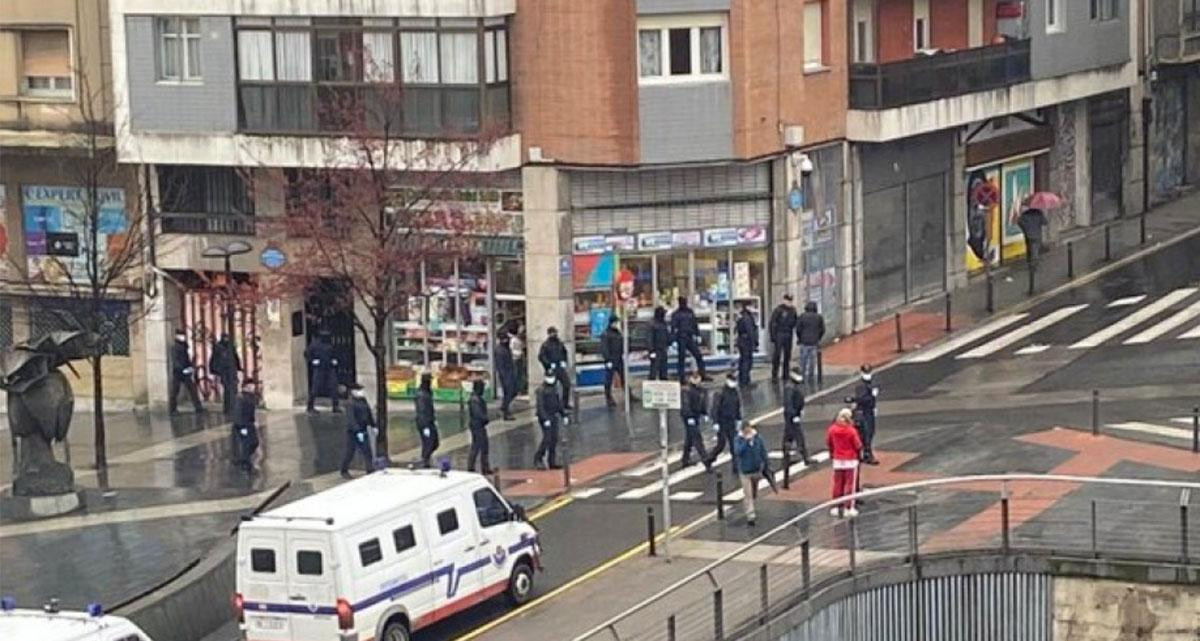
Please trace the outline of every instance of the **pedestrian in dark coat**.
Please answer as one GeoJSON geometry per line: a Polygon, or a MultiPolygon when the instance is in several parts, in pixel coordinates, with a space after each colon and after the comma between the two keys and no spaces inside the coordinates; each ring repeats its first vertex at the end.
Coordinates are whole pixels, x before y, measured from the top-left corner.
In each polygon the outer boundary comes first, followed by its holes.
{"type": "Polygon", "coordinates": [[[793,336],[797,323],[797,314],[791,294],[785,294],[782,301],[772,313],[768,326],[768,331],[773,347],[772,355],[771,380],[778,381],[779,375],[788,373],[790,366],[793,340],[793,336]]]}
{"type": "Polygon", "coordinates": [[[688,305],[687,298],[682,296],[678,300],[678,306],[672,315],[670,323],[671,333],[676,341],[678,360],[677,374],[680,381],[684,381],[685,368],[687,355],[690,354],[695,361],[702,380],[710,380],[707,376],[704,361],[698,343],[700,331],[694,312],[688,305]]]}
{"type": "Polygon", "coordinates": [[[432,376],[428,373],[423,373],[420,378],[419,386],[414,399],[414,403],[416,414],[416,427],[421,443],[421,463],[426,468],[431,468],[431,456],[438,448],[440,444],[440,439],[436,422],[432,388],[432,376]]]}
{"type": "Polygon", "coordinates": [[[794,445],[803,462],[807,465],[810,461],[802,428],[802,415],[805,403],[804,377],[799,369],[793,369],[790,374],[789,380],[784,389],[783,402],[783,416],[784,420],[782,449],[786,460],[790,445],[794,445]]]}
{"type": "Polygon", "coordinates": [[[613,316],[609,321],[608,327],[601,337],[600,351],[605,365],[605,381],[604,385],[606,401],[610,407],[616,405],[612,392],[613,382],[616,377],[620,377],[623,388],[627,383],[624,376],[624,339],[619,327],[619,318],[613,316]]]}
{"type": "Polygon", "coordinates": [[[860,380],[855,388],[853,398],[856,409],[861,412],[862,430],[862,461],[873,466],[879,463],[874,454],[873,447],[873,440],[876,429],[876,406],[879,389],[873,380],[871,365],[864,364],[860,369],[860,380]]]}
{"type": "Polygon", "coordinates": [[[567,351],[563,342],[559,339],[556,327],[549,327],[547,331],[547,338],[540,348],[538,357],[546,372],[553,375],[561,387],[561,396],[563,408],[569,409],[571,405],[570,400],[571,385],[567,351]]]}
{"type": "Polygon", "coordinates": [[[177,400],[181,386],[186,390],[197,414],[204,412],[196,387],[194,366],[187,345],[187,335],[182,329],[175,332],[174,343],[168,356],[172,373],[169,388],[169,396],[168,403],[169,413],[173,415],[178,413],[177,406],[177,400]]]}
{"type": "Polygon", "coordinates": [[[498,337],[495,352],[495,363],[497,378],[502,392],[501,411],[503,420],[514,420],[511,411],[511,405],[517,394],[518,376],[516,362],[510,344],[510,337],[507,333],[503,333],[498,337]]]}
{"type": "MultiPolygon", "coordinates": [[[[741,399],[738,393],[738,383],[736,374],[731,372],[727,375],[725,386],[714,395],[709,415],[716,424],[719,434],[717,443],[709,453],[708,460],[710,467],[728,444],[732,455],[733,442],[742,421],[741,399]]],[[[732,465],[733,475],[737,475],[737,466],[735,460],[732,465]]]]}
{"type": "Polygon", "coordinates": [[[469,427],[471,434],[471,446],[468,459],[468,471],[475,471],[475,465],[477,460],[481,459],[483,475],[490,475],[492,471],[489,462],[489,443],[487,431],[487,425],[490,421],[485,398],[484,399],[485,383],[481,380],[475,380],[472,385],[472,392],[468,401],[469,419],[469,427]]]}
{"type": "Polygon", "coordinates": [[[219,340],[214,344],[212,354],[209,360],[209,370],[221,380],[223,409],[226,414],[231,414],[234,410],[234,403],[238,394],[238,373],[241,368],[240,360],[237,354],[236,349],[228,334],[223,334],[219,340]]]}
{"type": "Polygon", "coordinates": [[[371,473],[374,469],[371,444],[371,429],[376,427],[374,415],[368,402],[362,386],[353,382],[350,386],[350,397],[346,420],[347,439],[340,471],[342,478],[350,479],[349,467],[357,453],[362,455],[366,472],[371,473]]]}
{"type": "Polygon", "coordinates": [[[535,454],[534,466],[538,469],[561,469],[556,460],[556,453],[560,426],[568,422],[565,408],[555,386],[557,378],[547,372],[543,385],[536,392],[536,415],[542,434],[542,438],[535,454]]]}
{"type": "Polygon", "coordinates": [[[318,338],[305,349],[305,357],[310,367],[310,382],[307,403],[307,413],[316,413],[314,403],[317,397],[324,396],[331,399],[332,412],[336,413],[340,411],[337,389],[337,378],[336,369],[339,363],[330,341],[330,333],[323,331],[318,334],[318,338]]]}
{"type": "Polygon", "coordinates": [[[259,400],[256,381],[249,379],[243,382],[241,394],[237,397],[234,410],[232,414],[234,431],[239,450],[235,456],[235,462],[248,472],[253,471],[253,457],[259,446],[260,441],[256,423],[256,413],[259,400]]]}
{"type": "Polygon", "coordinates": [[[751,381],[751,372],[754,353],[757,349],[759,340],[757,323],[748,303],[744,303],[735,326],[736,342],[739,356],[738,363],[738,381],[740,385],[749,385],[751,381]]]}
{"type": "Polygon", "coordinates": [[[797,337],[800,347],[800,362],[802,374],[809,386],[815,386],[817,379],[817,363],[820,343],[825,333],[825,324],[822,316],[817,312],[817,303],[810,301],[805,304],[805,311],[797,318],[796,331],[797,337]]]}
{"type": "Polygon", "coordinates": [[[708,417],[708,411],[706,394],[700,384],[701,380],[697,372],[690,372],[688,383],[682,391],[680,412],[684,425],[685,437],[681,462],[682,467],[687,467],[691,465],[691,454],[694,449],[699,461],[705,466],[706,470],[711,472],[711,467],[701,431],[702,422],[708,417]]]}
{"type": "Polygon", "coordinates": [[[666,309],[658,305],[654,311],[654,315],[650,329],[649,342],[650,372],[649,379],[654,380],[668,380],[668,359],[671,340],[671,331],[666,321],[666,309]]]}

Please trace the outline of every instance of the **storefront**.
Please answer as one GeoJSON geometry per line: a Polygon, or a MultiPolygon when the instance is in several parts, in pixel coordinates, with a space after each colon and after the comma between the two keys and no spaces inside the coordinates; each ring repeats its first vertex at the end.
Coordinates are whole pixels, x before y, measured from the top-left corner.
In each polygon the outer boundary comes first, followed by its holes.
{"type": "MultiPolygon", "coordinates": [[[[575,307],[574,328],[578,382],[582,387],[603,384],[603,366],[599,353],[599,339],[612,315],[623,307],[629,310],[630,372],[648,371],[648,334],[655,307],[661,306],[672,312],[680,297],[686,297],[695,312],[701,332],[700,349],[710,370],[728,366],[735,354],[733,331],[735,315],[745,303],[749,305],[761,329],[767,301],[769,282],[767,248],[768,233],[765,225],[749,226],[574,238],[572,268],[575,307]]],[[[760,342],[760,350],[766,349],[765,337],[760,342]]],[[[676,351],[672,347],[672,372],[676,351]]]]}

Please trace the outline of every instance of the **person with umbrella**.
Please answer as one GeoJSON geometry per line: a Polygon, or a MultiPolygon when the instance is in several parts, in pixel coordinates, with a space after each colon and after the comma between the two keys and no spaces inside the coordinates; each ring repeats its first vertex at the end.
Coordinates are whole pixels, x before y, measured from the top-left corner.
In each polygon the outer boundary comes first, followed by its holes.
{"type": "Polygon", "coordinates": [[[1022,210],[1018,217],[1017,222],[1025,238],[1027,265],[1029,272],[1029,293],[1033,294],[1034,284],[1034,274],[1037,266],[1044,235],[1044,230],[1048,222],[1045,214],[1046,210],[1053,209],[1061,206],[1062,202],[1058,196],[1050,192],[1037,192],[1025,198],[1022,202],[1022,210]]]}

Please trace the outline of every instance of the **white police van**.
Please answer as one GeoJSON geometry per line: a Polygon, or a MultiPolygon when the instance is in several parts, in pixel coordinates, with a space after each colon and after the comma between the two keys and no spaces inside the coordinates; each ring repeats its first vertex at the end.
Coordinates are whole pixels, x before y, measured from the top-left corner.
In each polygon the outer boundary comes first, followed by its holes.
{"type": "Polygon", "coordinates": [[[385,469],[242,521],[238,535],[235,607],[245,639],[249,641],[313,641],[335,639],[343,641],[408,641],[412,632],[503,593],[516,605],[529,600],[540,555],[537,533],[520,508],[511,507],[484,477],[470,472],[385,469]]]}
{"type": "Polygon", "coordinates": [[[7,641],[151,641],[149,637],[136,626],[125,618],[104,614],[99,604],[90,604],[86,612],[60,611],[56,600],[52,600],[39,609],[18,609],[13,599],[6,597],[0,600],[0,640],[7,641]]]}

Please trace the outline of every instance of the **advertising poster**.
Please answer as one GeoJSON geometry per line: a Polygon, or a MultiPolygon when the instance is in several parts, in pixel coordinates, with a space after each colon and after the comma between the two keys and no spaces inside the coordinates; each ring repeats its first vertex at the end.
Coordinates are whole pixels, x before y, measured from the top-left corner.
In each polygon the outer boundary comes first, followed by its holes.
{"type": "Polygon", "coordinates": [[[1003,165],[1003,194],[1004,210],[1002,224],[1002,259],[1006,260],[1024,255],[1025,247],[1023,234],[1017,222],[1021,211],[1021,204],[1024,199],[1033,193],[1033,165],[1030,160],[1003,165]]]}
{"type": "Polygon", "coordinates": [[[612,253],[595,255],[578,255],[573,257],[572,274],[573,288],[578,291],[605,291],[610,290],[614,283],[616,260],[616,255],[612,253]]]}
{"type": "Polygon", "coordinates": [[[966,225],[967,239],[966,266],[969,271],[977,271],[983,269],[987,260],[993,265],[998,264],[1000,258],[999,245],[1000,232],[999,221],[1001,208],[1000,173],[998,166],[970,171],[967,178],[967,218],[966,225]]]}
{"type": "MultiPolygon", "coordinates": [[[[77,187],[35,186],[22,186],[22,211],[25,235],[25,245],[30,277],[61,281],[67,275],[64,270],[76,279],[86,279],[86,257],[91,251],[87,245],[90,236],[84,232],[88,222],[88,213],[85,207],[87,190],[77,187]]],[[[101,187],[98,191],[98,210],[97,256],[102,261],[106,260],[111,247],[115,251],[125,239],[127,223],[123,189],[101,187]]]]}

